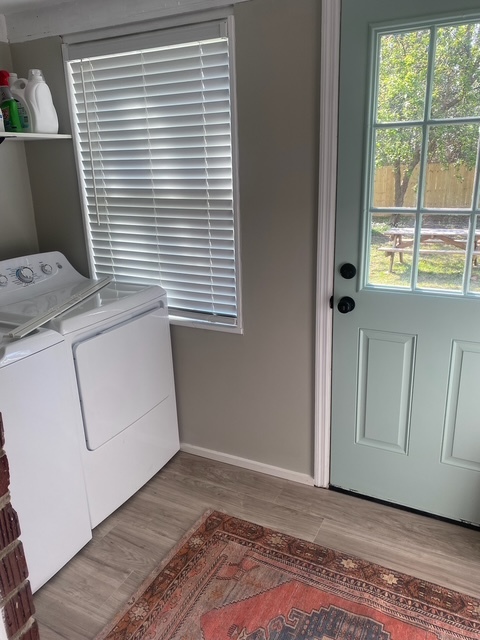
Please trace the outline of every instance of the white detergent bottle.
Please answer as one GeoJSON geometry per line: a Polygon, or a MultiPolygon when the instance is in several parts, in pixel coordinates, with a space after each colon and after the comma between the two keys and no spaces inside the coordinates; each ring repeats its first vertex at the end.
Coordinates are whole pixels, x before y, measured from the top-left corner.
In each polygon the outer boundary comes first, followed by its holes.
{"type": "Polygon", "coordinates": [[[28,80],[25,90],[25,100],[29,110],[31,119],[31,132],[38,133],[54,134],[58,133],[58,117],[53,102],[50,90],[45,82],[42,71],[38,69],[29,69],[28,80]]]}
{"type": "Polygon", "coordinates": [[[22,131],[27,132],[31,132],[31,119],[30,110],[25,97],[25,92],[27,85],[27,80],[23,78],[18,78],[17,73],[10,73],[9,80],[9,86],[13,97],[16,101],[19,115],[22,127],[22,131]]]}

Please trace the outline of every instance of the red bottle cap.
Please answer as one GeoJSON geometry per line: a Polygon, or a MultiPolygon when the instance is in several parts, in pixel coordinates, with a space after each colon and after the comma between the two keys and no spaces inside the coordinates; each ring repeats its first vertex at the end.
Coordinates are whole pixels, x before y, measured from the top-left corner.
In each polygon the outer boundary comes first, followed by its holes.
{"type": "Polygon", "coordinates": [[[9,84],[8,80],[9,80],[10,73],[8,71],[4,70],[0,70],[0,86],[8,86],[9,84]]]}

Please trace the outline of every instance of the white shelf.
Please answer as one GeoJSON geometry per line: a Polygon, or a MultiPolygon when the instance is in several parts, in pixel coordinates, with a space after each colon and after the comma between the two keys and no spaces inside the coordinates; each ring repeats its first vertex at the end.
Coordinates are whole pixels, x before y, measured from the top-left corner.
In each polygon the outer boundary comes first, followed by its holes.
{"type": "Polygon", "coordinates": [[[0,140],[4,139],[8,139],[14,141],[32,141],[49,140],[66,139],[70,139],[73,137],[68,134],[54,134],[32,133],[0,132],[0,140]]]}

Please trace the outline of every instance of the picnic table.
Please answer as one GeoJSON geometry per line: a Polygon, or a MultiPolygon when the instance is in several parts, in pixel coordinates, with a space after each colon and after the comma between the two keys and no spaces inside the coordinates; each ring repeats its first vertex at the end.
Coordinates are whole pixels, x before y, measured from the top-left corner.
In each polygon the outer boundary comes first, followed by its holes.
{"type": "MultiPolygon", "coordinates": [[[[466,252],[468,236],[468,229],[444,229],[440,228],[436,229],[422,228],[420,232],[420,254],[430,253],[433,254],[459,254],[466,252]],[[455,248],[431,248],[440,246],[453,247],[455,248]]],[[[415,230],[413,227],[394,227],[386,231],[384,235],[389,235],[393,245],[379,248],[386,256],[390,257],[389,273],[393,271],[394,255],[398,255],[400,263],[404,262],[403,258],[405,253],[412,253],[413,249],[415,230]]],[[[480,253],[478,249],[478,244],[480,241],[480,230],[475,232],[474,248],[473,255],[474,264],[477,265],[477,260],[480,253]]]]}

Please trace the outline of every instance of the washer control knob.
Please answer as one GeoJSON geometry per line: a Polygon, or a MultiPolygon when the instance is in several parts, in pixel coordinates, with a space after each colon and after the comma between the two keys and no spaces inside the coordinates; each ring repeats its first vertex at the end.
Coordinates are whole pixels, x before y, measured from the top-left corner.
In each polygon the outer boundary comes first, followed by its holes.
{"type": "Polygon", "coordinates": [[[34,278],[34,273],[32,269],[28,267],[21,267],[16,270],[16,277],[22,282],[28,284],[33,282],[34,278]]]}
{"type": "Polygon", "coordinates": [[[6,286],[8,283],[8,279],[6,275],[0,274],[0,287],[6,286]]]}
{"type": "Polygon", "coordinates": [[[49,275],[52,273],[53,269],[51,265],[49,264],[42,264],[41,267],[42,272],[47,275],[49,275]]]}

